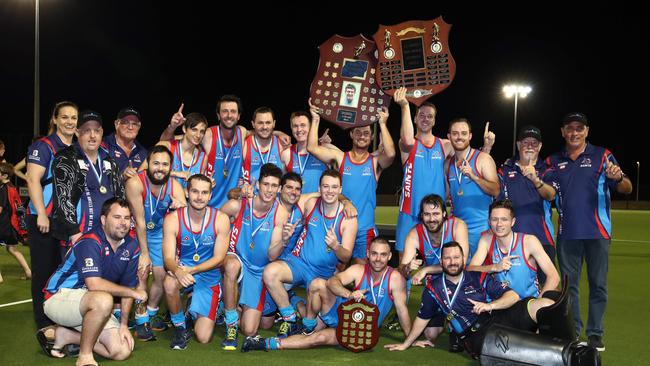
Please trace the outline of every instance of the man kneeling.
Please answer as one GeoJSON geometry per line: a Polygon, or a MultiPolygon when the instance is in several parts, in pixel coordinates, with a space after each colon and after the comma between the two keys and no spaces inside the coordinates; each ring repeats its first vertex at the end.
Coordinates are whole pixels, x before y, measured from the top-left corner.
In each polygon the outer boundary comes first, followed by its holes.
{"type": "Polygon", "coordinates": [[[116,360],[123,360],[129,357],[134,347],[134,342],[127,325],[129,313],[134,300],[147,301],[146,291],[134,289],[138,284],[137,273],[138,259],[140,252],[137,242],[128,235],[131,222],[131,215],[128,204],[125,200],[113,197],[104,203],[101,213],[101,226],[81,236],[67,254],[64,262],[49,280],[44,290],[46,300],[44,304],[45,314],[58,325],[55,335],[54,345],[49,349],[49,356],[60,358],[65,356],[62,348],[68,344],[80,344],[79,356],[76,365],[95,365],[93,349],[103,357],[116,360]],[[115,296],[121,298],[122,315],[120,321],[112,315],[115,296]]]}
{"type": "Polygon", "coordinates": [[[373,239],[367,252],[367,264],[354,264],[344,271],[336,274],[327,281],[320,278],[314,279],[309,286],[309,295],[308,314],[319,314],[318,323],[313,333],[307,334],[295,335],[282,339],[275,337],[266,339],[258,337],[247,338],[242,347],[242,352],[254,350],[305,349],[323,345],[338,345],[336,334],[336,328],[339,320],[337,310],[340,304],[350,299],[359,300],[363,299],[376,305],[379,309],[378,326],[394,305],[403,331],[408,336],[411,326],[406,300],[405,279],[399,272],[388,266],[391,255],[391,247],[385,239],[378,237],[373,239]],[[353,285],[354,291],[346,289],[347,285],[353,285]]]}

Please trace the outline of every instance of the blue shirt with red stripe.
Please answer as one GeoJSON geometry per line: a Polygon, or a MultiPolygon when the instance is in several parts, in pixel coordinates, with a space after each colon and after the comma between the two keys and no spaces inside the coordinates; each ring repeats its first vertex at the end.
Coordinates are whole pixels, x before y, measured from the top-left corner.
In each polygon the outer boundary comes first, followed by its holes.
{"type": "MultiPolygon", "coordinates": [[[[193,160],[189,166],[184,163],[181,154],[180,143],[181,145],[181,140],[174,140],[170,142],[170,151],[172,152],[173,158],[170,170],[179,172],[184,171],[188,171],[190,176],[196,174],[203,173],[202,170],[203,162],[206,156],[204,151],[199,147],[195,148],[193,155],[193,160]]],[[[184,189],[187,188],[187,180],[180,178],[174,178],[182,185],[184,189]]]]}
{"type": "MultiPolygon", "coordinates": [[[[498,170],[498,174],[500,181],[500,193],[497,200],[508,199],[512,201],[516,219],[513,231],[535,235],[543,245],[548,245],[555,246],[554,237],[554,230],[552,222],[551,202],[541,197],[533,182],[524,176],[519,166],[514,163],[518,160],[514,157],[505,162],[498,170]]],[[[538,160],[535,165],[538,176],[546,183],[552,184],[551,178],[551,174],[546,174],[549,169],[544,161],[538,160]]]]}
{"type": "Polygon", "coordinates": [[[302,194],[317,192],[319,188],[319,183],[322,173],[328,168],[326,164],[319,160],[309,153],[303,154],[298,154],[297,145],[293,144],[290,148],[290,160],[286,170],[289,172],[296,172],[302,177],[302,188],[301,190],[302,194]]]}
{"type": "Polygon", "coordinates": [[[556,200],[559,216],[558,240],[593,239],[611,239],[611,219],[610,215],[611,205],[610,190],[616,190],[617,182],[605,176],[605,170],[609,164],[619,165],[611,152],[604,148],[587,143],[584,151],[574,161],[570,158],[565,149],[548,157],[546,163],[553,169],[546,174],[551,174],[550,179],[559,185],[556,200]]]}
{"type": "Polygon", "coordinates": [[[429,241],[430,237],[425,234],[427,229],[424,224],[419,223],[415,226],[418,238],[420,254],[423,256],[425,264],[422,266],[438,265],[440,264],[440,260],[442,244],[452,241],[455,241],[454,234],[454,228],[456,221],[455,217],[451,216],[444,221],[441,230],[442,235],[440,245],[434,245],[429,241]]]}
{"type": "Polygon", "coordinates": [[[213,126],[209,128],[212,132],[212,145],[207,156],[207,160],[206,174],[214,179],[215,183],[212,190],[212,195],[208,206],[215,207],[220,207],[228,200],[227,193],[238,185],[242,172],[242,166],[243,162],[242,155],[244,141],[240,127],[235,127],[235,134],[229,146],[224,140],[221,135],[219,126],[213,126]]]}
{"type": "Polygon", "coordinates": [[[103,228],[99,227],[94,230],[81,236],[77,242],[69,249],[63,262],[47,282],[43,291],[47,299],[62,288],[72,289],[85,288],[84,279],[92,277],[100,277],[113,283],[132,288],[138,285],[137,270],[140,249],[138,243],[130,235],[126,236],[115,251],[107,240],[103,228]]]}
{"type": "Polygon", "coordinates": [[[414,216],[418,215],[419,206],[423,197],[429,194],[436,194],[445,199],[447,194],[445,182],[444,165],[446,154],[443,147],[442,142],[439,138],[435,137],[432,146],[425,146],[417,137],[407,160],[403,165],[403,174],[402,190],[400,200],[400,212],[414,216]]]}
{"type": "Polygon", "coordinates": [[[343,160],[339,169],[342,181],[342,194],[350,200],[358,211],[357,221],[358,219],[358,234],[364,233],[368,230],[375,227],[376,193],[378,178],[374,166],[374,157],[368,153],[366,160],[360,163],[351,162],[349,152],[346,152],[343,160]]]}
{"type": "Polygon", "coordinates": [[[510,255],[518,257],[510,259],[512,265],[509,270],[494,273],[496,279],[506,284],[522,298],[529,297],[538,297],[539,293],[539,285],[537,275],[537,268],[532,266],[525,255],[525,250],[524,239],[526,234],[513,231],[514,239],[513,245],[509,252],[503,252],[499,247],[495,235],[492,236],[491,244],[484,262],[484,265],[496,264],[502,261],[504,257],[510,255]]]}
{"type": "Polygon", "coordinates": [[[284,172],[284,164],[282,163],[280,142],[276,136],[272,136],[271,143],[267,152],[261,153],[259,152],[256,140],[254,135],[246,137],[245,144],[247,146],[247,151],[243,161],[242,170],[242,177],[245,182],[251,184],[253,178],[257,181],[262,166],[266,163],[274,164],[284,172]]]}
{"type": "MultiPolygon", "coordinates": [[[[176,254],[181,264],[188,267],[196,266],[208,260],[214,256],[214,247],[217,239],[216,218],[219,210],[208,206],[205,208],[204,227],[191,227],[188,206],[178,210],[179,229],[176,240],[176,254]]],[[[214,268],[194,275],[206,280],[210,283],[214,284],[220,281],[221,275],[219,268],[214,268]]]]}
{"type": "Polygon", "coordinates": [[[142,146],[138,141],[134,141],[133,147],[128,155],[116,141],[115,133],[112,133],[104,138],[101,146],[116,162],[121,173],[130,166],[137,170],[146,159],[147,155],[147,149],[142,146]]]}
{"type": "MultiPolygon", "coordinates": [[[[64,143],[62,141],[56,133],[54,133],[36,141],[29,146],[26,158],[27,163],[35,164],[41,166],[46,169],[42,178],[41,179],[43,194],[43,202],[48,216],[50,216],[53,204],[52,197],[52,171],[51,167],[54,160],[54,155],[59,151],[68,146],[64,143]]],[[[29,206],[31,214],[35,215],[37,214],[36,209],[30,200],[29,206]]]]}

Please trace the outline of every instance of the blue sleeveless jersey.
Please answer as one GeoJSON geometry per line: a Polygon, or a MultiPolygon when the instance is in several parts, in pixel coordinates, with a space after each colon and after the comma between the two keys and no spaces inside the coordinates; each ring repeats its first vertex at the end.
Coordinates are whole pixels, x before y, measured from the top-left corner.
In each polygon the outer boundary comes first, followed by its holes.
{"type": "Polygon", "coordinates": [[[297,149],[297,145],[292,145],[291,148],[290,160],[286,171],[298,173],[301,177],[303,182],[302,189],[302,194],[317,192],[318,191],[320,178],[323,172],[328,168],[327,165],[310,154],[302,154],[298,155],[297,149]]]}
{"type": "Polygon", "coordinates": [[[372,283],[371,270],[368,264],[366,264],[363,276],[361,282],[356,285],[355,290],[362,290],[367,289],[365,296],[365,300],[376,305],[379,309],[379,316],[377,324],[381,325],[385,317],[390,311],[394,303],[393,297],[390,292],[390,280],[394,270],[392,267],[387,267],[384,274],[382,274],[383,282],[381,277],[379,282],[372,283]]]}
{"type": "Polygon", "coordinates": [[[228,200],[227,193],[238,185],[238,181],[241,176],[242,162],[243,140],[241,129],[237,127],[235,135],[230,146],[226,146],[220,138],[222,136],[218,132],[218,126],[209,127],[212,131],[212,145],[209,153],[207,157],[208,161],[207,163],[206,174],[214,179],[215,183],[209,205],[213,207],[220,207],[228,200]]]}
{"type": "Polygon", "coordinates": [[[290,255],[302,233],[304,226],[304,216],[298,205],[293,205],[289,218],[289,223],[298,223],[294,231],[280,257],[281,258],[285,258],[290,255]]]}
{"type": "MultiPolygon", "coordinates": [[[[509,270],[495,273],[497,280],[507,284],[513,290],[522,298],[531,296],[536,298],[539,294],[539,285],[537,277],[537,268],[532,267],[525,256],[524,251],[524,242],[525,234],[521,233],[513,232],[515,239],[510,255],[515,255],[519,257],[511,260],[512,266],[509,270]]],[[[496,240],[496,236],[493,235],[485,264],[493,264],[498,263],[509,253],[501,251],[496,240]]]]}
{"type": "Polygon", "coordinates": [[[246,154],[244,158],[242,169],[242,177],[244,181],[250,184],[252,182],[251,178],[258,182],[261,165],[262,166],[266,163],[271,163],[277,165],[284,173],[284,166],[282,162],[280,146],[277,136],[272,136],[272,140],[269,149],[266,153],[261,154],[257,149],[254,142],[254,135],[246,137],[246,145],[248,146],[246,154]]]}
{"type": "MultiPolygon", "coordinates": [[[[174,140],[170,142],[170,149],[173,155],[173,159],[171,169],[173,171],[190,171],[190,176],[195,174],[202,173],[201,169],[204,159],[206,158],[205,153],[201,148],[196,148],[194,158],[190,166],[183,164],[182,158],[180,155],[181,152],[179,147],[180,143],[180,140],[174,140]]],[[[187,184],[186,179],[176,178],[179,183],[180,183],[185,190],[187,188],[187,184]]]]}
{"type": "MultiPolygon", "coordinates": [[[[489,207],[493,200],[491,196],[483,192],[479,186],[466,176],[462,176],[460,185],[454,168],[456,161],[455,156],[451,159],[448,169],[447,174],[453,210],[453,215],[463,220],[468,225],[469,243],[471,255],[475,252],[482,232],[489,229],[488,219],[489,213],[489,207]],[[462,190],[462,195],[458,195],[461,188],[462,190]]],[[[477,168],[477,162],[478,156],[482,153],[473,148],[468,161],[475,175],[482,177],[477,168]]]]}
{"type": "MultiPolygon", "coordinates": [[[[442,245],[435,246],[427,240],[426,231],[427,230],[424,224],[420,223],[415,226],[418,235],[419,249],[420,253],[423,257],[425,264],[422,266],[439,265],[440,263],[441,249],[442,245]]],[[[455,217],[452,216],[445,220],[441,229],[442,235],[441,244],[443,244],[451,241],[455,241],[454,234],[454,228],[456,221],[455,217]]]]}
{"type": "MultiPolygon", "coordinates": [[[[218,210],[210,207],[206,207],[206,222],[204,228],[194,227],[190,230],[189,216],[187,207],[178,210],[179,228],[177,239],[177,256],[181,264],[188,266],[195,266],[208,260],[213,257],[215,244],[217,237],[217,231],[215,227],[218,210]],[[197,262],[193,259],[196,253],[200,257],[197,262]],[[196,245],[193,239],[195,239],[198,245],[196,245]]],[[[220,281],[221,275],[218,267],[208,271],[199,273],[194,276],[201,276],[210,283],[215,283],[220,281]]]]}
{"type": "Polygon", "coordinates": [[[305,226],[292,252],[293,255],[299,257],[320,277],[325,279],[329,278],[334,274],[338,260],[334,251],[325,244],[326,230],[335,225],[333,229],[340,243],[342,239],[341,228],[341,224],[345,217],[342,207],[341,210],[336,217],[326,217],[321,210],[321,199],[319,198],[311,212],[305,217],[305,226]]]}
{"type": "Polygon", "coordinates": [[[342,178],[342,194],[348,198],[354,205],[358,212],[358,233],[363,233],[375,226],[376,194],[377,183],[378,179],[374,167],[374,157],[368,155],[367,159],[363,162],[358,164],[351,161],[349,157],[349,152],[346,152],[339,170],[342,178]]]}
{"type": "Polygon", "coordinates": [[[268,252],[271,242],[272,232],[274,227],[275,217],[279,204],[277,200],[275,200],[272,207],[264,217],[258,217],[253,213],[251,216],[251,201],[244,198],[241,203],[241,208],[231,228],[230,245],[229,251],[237,254],[241,260],[244,266],[253,272],[261,274],[265,266],[269,263],[268,252]]]}
{"type": "Polygon", "coordinates": [[[151,192],[149,181],[146,175],[146,171],[138,172],[138,177],[145,188],[142,195],[144,210],[145,225],[152,221],[155,224],[153,229],[146,228],[147,237],[162,239],[164,215],[165,216],[172,201],[173,191],[173,184],[171,179],[163,186],[161,188],[162,192],[159,192],[159,195],[154,196],[151,192]],[[152,215],[152,206],[154,207],[152,215]]]}
{"type": "Polygon", "coordinates": [[[436,194],[446,200],[446,191],[444,171],[445,153],[440,139],[435,136],[434,143],[430,146],[424,145],[421,141],[416,138],[407,160],[403,165],[403,175],[402,190],[400,200],[400,212],[414,216],[418,215],[419,205],[423,197],[429,194],[436,194]]]}

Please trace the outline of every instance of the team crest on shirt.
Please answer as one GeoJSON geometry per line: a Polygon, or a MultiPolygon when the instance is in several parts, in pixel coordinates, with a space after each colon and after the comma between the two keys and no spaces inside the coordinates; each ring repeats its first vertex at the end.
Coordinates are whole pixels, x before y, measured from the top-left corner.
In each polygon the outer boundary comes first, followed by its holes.
{"type": "Polygon", "coordinates": [[[584,157],[580,163],[580,166],[581,168],[586,167],[592,167],[591,159],[588,157],[584,157]]]}
{"type": "Polygon", "coordinates": [[[432,160],[438,160],[442,159],[442,155],[439,151],[435,150],[432,154],[432,160]]]}
{"type": "Polygon", "coordinates": [[[344,169],[344,170],[343,174],[346,175],[350,175],[351,173],[350,174],[351,168],[348,166],[347,165],[344,169]]]}
{"type": "Polygon", "coordinates": [[[517,172],[516,171],[512,171],[508,173],[508,178],[514,178],[516,176],[517,172]]]}
{"type": "Polygon", "coordinates": [[[362,174],[363,176],[367,176],[372,174],[370,165],[363,168],[362,174]]]}
{"type": "Polygon", "coordinates": [[[120,258],[118,258],[122,261],[126,261],[130,260],[130,253],[128,249],[125,249],[121,254],[120,258]]]}
{"type": "Polygon", "coordinates": [[[183,237],[183,241],[189,241],[189,237],[188,236],[184,236],[186,237],[183,237]]]}
{"type": "Polygon", "coordinates": [[[418,148],[416,151],[415,157],[416,156],[417,157],[421,157],[419,158],[425,157],[423,156],[423,152],[422,148],[418,148]]]}

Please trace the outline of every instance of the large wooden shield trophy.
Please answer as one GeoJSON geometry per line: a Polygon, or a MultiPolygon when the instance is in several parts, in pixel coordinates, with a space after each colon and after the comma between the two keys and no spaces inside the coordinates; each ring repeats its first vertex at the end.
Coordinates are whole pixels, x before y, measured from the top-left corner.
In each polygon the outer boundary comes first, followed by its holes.
{"type": "Polygon", "coordinates": [[[344,37],[335,35],[319,46],[320,54],[319,67],[310,88],[310,95],[312,103],[321,108],[321,117],[330,122],[334,123],[344,129],[371,124],[379,120],[377,113],[380,107],[389,107],[391,97],[380,89],[376,81],[377,63],[375,43],[361,35],[353,37],[344,37]]]}
{"type": "Polygon", "coordinates": [[[372,348],[377,344],[379,337],[379,330],[378,326],[379,310],[376,305],[368,302],[364,299],[357,303],[353,298],[339,305],[338,311],[339,322],[336,331],[336,336],[340,345],[355,353],[367,350],[372,348]]]}
{"type": "Polygon", "coordinates": [[[456,66],[449,47],[449,34],[451,25],[446,23],[441,16],[433,20],[427,21],[410,21],[392,26],[380,25],[378,31],[373,35],[377,45],[379,62],[377,81],[383,91],[392,96],[396,90],[403,86],[407,88],[407,99],[419,107],[427,99],[433,95],[439,93],[448,87],[455,77],[456,66]]]}

